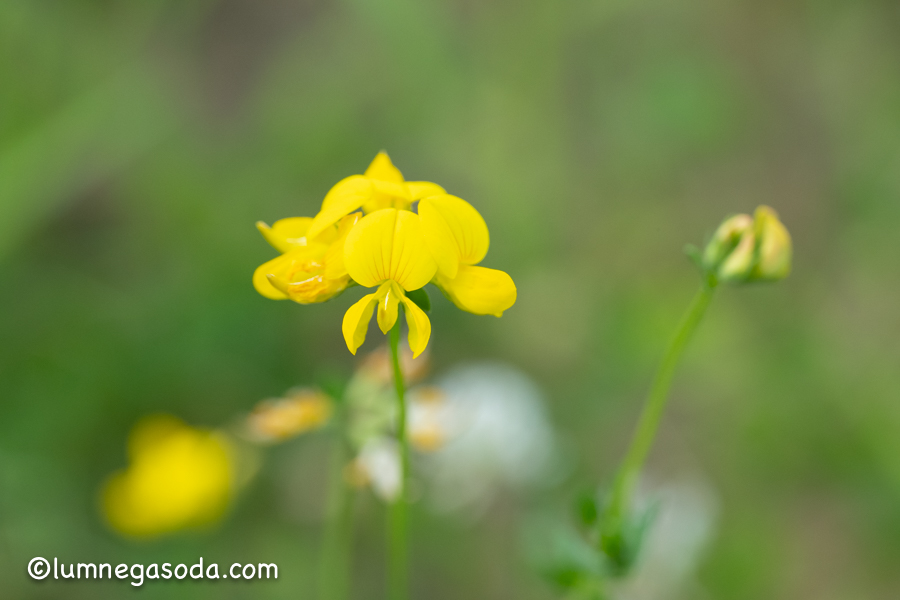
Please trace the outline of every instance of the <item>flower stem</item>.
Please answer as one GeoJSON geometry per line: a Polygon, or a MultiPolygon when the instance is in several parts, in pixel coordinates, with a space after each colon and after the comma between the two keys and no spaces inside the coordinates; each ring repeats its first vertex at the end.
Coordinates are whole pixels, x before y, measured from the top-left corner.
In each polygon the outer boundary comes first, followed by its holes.
{"type": "Polygon", "coordinates": [[[711,276],[706,279],[690,304],[669,344],[656,373],[626,455],[614,480],[611,496],[603,517],[600,544],[605,553],[620,567],[626,567],[633,556],[623,537],[623,521],[641,470],[654,441],[668,397],[674,373],[683,352],[704,315],[712,297],[717,281],[711,276]]]}
{"type": "Polygon", "coordinates": [[[353,531],[353,513],[354,495],[344,477],[344,471],[349,455],[349,447],[343,434],[344,428],[344,406],[337,406],[335,424],[337,430],[332,452],[327,521],[324,537],[320,576],[319,600],[347,600],[349,593],[351,550],[353,531]]]}
{"type": "Polygon", "coordinates": [[[390,600],[405,600],[408,596],[407,492],[407,483],[409,467],[409,455],[406,431],[406,416],[405,387],[399,358],[400,318],[390,332],[390,344],[394,378],[397,397],[397,440],[399,445],[401,465],[401,478],[398,498],[389,507],[388,539],[389,549],[388,588],[390,600]]]}

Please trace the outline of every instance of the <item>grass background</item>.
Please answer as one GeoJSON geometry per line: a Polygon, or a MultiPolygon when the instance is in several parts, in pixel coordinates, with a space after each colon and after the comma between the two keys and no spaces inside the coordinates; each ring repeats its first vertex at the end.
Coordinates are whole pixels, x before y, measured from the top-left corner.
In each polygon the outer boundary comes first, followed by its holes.
{"type": "MultiPolygon", "coordinates": [[[[478,207],[491,227],[492,248],[484,265],[509,271],[520,289],[517,305],[500,320],[461,313],[442,299],[435,300],[433,352],[436,373],[467,359],[500,359],[531,373],[546,392],[552,417],[574,456],[567,486],[606,479],[622,452],[661,348],[698,282],[681,246],[702,242],[724,216],[766,203],[777,209],[795,238],[795,273],[781,285],[722,290],[685,359],[650,467],[658,472],[701,471],[722,500],[718,531],[697,572],[706,597],[724,600],[897,598],[900,593],[900,326],[897,228],[900,222],[900,7],[883,1],[477,1],[159,0],[4,0],[0,8],[0,585],[11,598],[120,598],[127,583],[34,584],[23,573],[31,556],[56,556],[69,561],[275,561],[282,571],[277,584],[151,584],[138,592],[146,598],[309,598],[313,588],[326,455],[315,437],[279,448],[220,529],[149,543],[122,541],[104,527],[96,508],[96,490],[107,473],[124,465],[124,437],[140,415],[165,410],[198,425],[219,426],[264,397],[353,368],[338,326],[352,295],[312,308],[264,300],[250,286],[251,271],[273,254],[252,223],[314,213],[328,188],[385,149],[408,178],[434,180],[478,207]]],[[[527,503],[507,497],[479,523],[414,513],[414,588],[417,598],[555,598],[522,561],[516,533],[527,503]]],[[[360,507],[354,599],[382,597],[381,508],[370,498],[360,507]]]]}

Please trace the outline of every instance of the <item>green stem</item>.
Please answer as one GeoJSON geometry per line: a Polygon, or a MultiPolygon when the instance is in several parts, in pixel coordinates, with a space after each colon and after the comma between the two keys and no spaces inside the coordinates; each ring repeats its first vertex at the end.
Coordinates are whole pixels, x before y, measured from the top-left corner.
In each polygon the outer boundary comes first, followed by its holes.
{"type": "Polygon", "coordinates": [[[396,436],[399,445],[401,464],[401,480],[398,498],[389,508],[389,533],[388,538],[389,552],[388,587],[390,600],[405,600],[408,596],[407,494],[407,483],[409,468],[409,455],[406,431],[406,410],[404,381],[399,358],[400,318],[390,332],[390,344],[395,386],[398,403],[396,436]]]}
{"type": "Polygon", "coordinates": [[[622,535],[623,521],[641,470],[654,441],[668,397],[674,373],[681,356],[707,309],[717,283],[714,278],[708,277],[694,297],[666,351],[656,373],[626,455],[615,478],[611,495],[604,517],[600,541],[603,551],[621,566],[629,559],[622,535]]]}
{"type": "Polygon", "coordinates": [[[351,550],[353,530],[353,511],[354,495],[344,478],[344,470],[350,455],[348,444],[343,434],[344,430],[343,406],[338,406],[334,422],[337,429],[332,453],[327,522],[324,538],[320,576],[320,600],[345,600],[349,594],[351,550]]]}

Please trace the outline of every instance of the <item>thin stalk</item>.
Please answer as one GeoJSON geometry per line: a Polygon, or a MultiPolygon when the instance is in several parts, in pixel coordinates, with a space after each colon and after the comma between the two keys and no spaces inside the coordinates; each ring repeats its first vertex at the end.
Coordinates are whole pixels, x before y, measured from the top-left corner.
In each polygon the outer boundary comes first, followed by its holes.
{"type": "Polygon", "coordinates": [[[704,283],[694,297],[669,344],[656,373],[626,455],[615,478],[609,504],[605,512],[601,537],[601,546],[611,558],[620,562],[626,558],[622,533],[623,520],[643,465],[655,439],[668,397],[675,370],[686,347],[707,309],[717,283],[711,276],[704,283]]]}
{"type": "Polygon", "coordinates": [[[396,501],[390,505],[388,513],[388,532],[389,558],[388,579],[389,599],[394,600],[406,600],[408,596],[408,553],[407,530],[407,483],[409,468],[409,455],[406,431],[406,416],[405,387],[399,358],[400,318],[390,332],[390,344],[395,386],[398,404],[396,433],[400,451],[401,469],[400,491],[396,501]]]}
{"type": "Polygon", "coordinates": [[[328,510],[321,565],[319,594],[320,600],[347,600],[349,593],[351,550],[353,531],[353,515],[354,493],[345,480],[344,471],[350,454],[347,442],[343,435],[343,406],[337,406],[335,422],[337,431],[332,453],[328,510]]]}

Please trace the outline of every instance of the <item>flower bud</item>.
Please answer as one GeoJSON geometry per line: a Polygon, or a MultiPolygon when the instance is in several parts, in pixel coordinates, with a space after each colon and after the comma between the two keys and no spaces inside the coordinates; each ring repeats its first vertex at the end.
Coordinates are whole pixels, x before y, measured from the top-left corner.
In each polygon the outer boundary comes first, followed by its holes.
{"type": "Polygon", "coordinates": [[[735,283],[763,280],[777,280],[786,277],[790,270],[791,258],[791,241],[787,230],[779,220],[775,211],[766,206],[759,206],[753,218],[746,214],[739,214],[726,219],[718,228],[703,252],[702,265],[705,271],[714,275],[718,280],[735,283]]]}
{"type": "Polygon", "coordinates": [[[790,234],[778,218],[777,213],[768,206],[759,206],[755,214],[755,227],[756,235],[760,239],[757,260],[753,274],[753,279],[768,280],[777,280],[785,278],[791,271],[792,245],[790,234]]]}
{"type": "Polygon", "coordinates": [[[284,398],[266,400],[258,404],[247,418],[245,424],[245,433],[250,440],[261,443],[271,443],[280,442],[309,431],[323,427],[330,419],[333,409],[333,401],[324,393],[314,389],[304,388],[291,389],[284,398]]]}
{"type": "Polygon", "coordinates": [[[745,279],[749,274],[753,266],[753,258],[755,247],[754,222],[750,216],[745,214],[739,214],[726,219],[719,227],[708,244],[703,254],[703,265],[706,270],[715,273],[719,279],[729,281],[745,279]]]}

